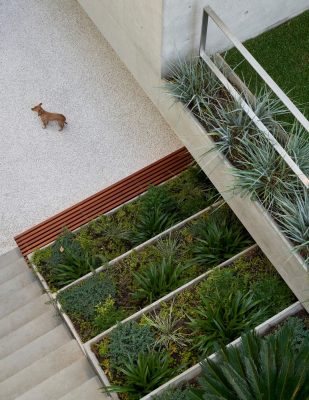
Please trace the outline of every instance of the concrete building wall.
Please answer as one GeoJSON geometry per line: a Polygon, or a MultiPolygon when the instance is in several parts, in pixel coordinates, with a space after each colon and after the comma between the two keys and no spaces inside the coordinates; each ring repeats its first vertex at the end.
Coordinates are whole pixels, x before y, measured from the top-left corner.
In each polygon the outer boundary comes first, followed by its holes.
{"type": "MultiPolygon", "coordinates": [[[[162,71],[164,76],[167,72],[169,63],[178,58],[197,52],[199,44],[203,6],[210,5],[219,16],[242,41],[255,36],[286,20],[291,18],[309,8],[309,0],[78,0],[90,17],[149,96],[154,100],[162,71]]],[[[208,44],[211,52],[230,48],[230,43],[211,22],[209,26],[208,44]]]]}
{"type": "MultiPolygon", "coordinates": [[[[166,72],[167,64],[181,56],[186,56],[191,53],[197,52],[199,47],[203,7],[207,5],[211,6],[218,15],[241,41],[254,37],[267,30],[293,17],[309,8],[309,0],[164,0],[163,12],[164,16],[163,29],[162,54],[162,64],[163,74],[166,72]]],[[[211,52],[224,50],[232,46],[229,41],[218,29],[211,20],[208,27],[207,48],[211,52]]]]}
{"type": "Polygon", "coordinates": [[[162,11],[162,4],[163,0],[77,0],[84,9],[133,75],[149,96],[152,98],[152,89],[158,85],[158,81],[161,75],[161,59],[162,25],[163,18],[162,11]]]}

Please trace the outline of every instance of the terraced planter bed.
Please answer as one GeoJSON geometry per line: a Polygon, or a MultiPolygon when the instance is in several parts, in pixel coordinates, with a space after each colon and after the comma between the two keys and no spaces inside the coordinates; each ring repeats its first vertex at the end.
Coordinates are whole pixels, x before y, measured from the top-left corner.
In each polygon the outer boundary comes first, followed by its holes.
{"type": "Polygon", "coordinates": [[[144,246],[116,263],[107,267],[101,272],[93,275],[89,278],[58,292],[57,299],[62,309],[69,317],[82,340],[86,341],[109,328],[149,304],[222,262],[228,259],[253,243],[250,237],[229,208],[222,205],[218,208],[209,208],[179,228],[162,237],[153,244],[144,246]]]}
{"type": "Polygon", "coordinates": [[[160,186],[150,188],[145,194],[140,196],[135,200],[117,209],[113,212],[102,216],[80,229],[74,233],[66,232],[57,239],[51,246],[36,251],[30,259],[33,263],[50,290],[55,291],[69,284],[104,263],[126,252],[135,246],[158,234],[171,226],[213,203],[218,196],[216,191],[207,178],[197,167],[191,167],[173,179],[160,186]]]}
{"type": "Polygon", "coordinates": [[[265,393],[270,384],[272,388],[271,394],[272,398],[279,398],[281,393],[286,398],[304,399],[308,397],[309,388],[308,381],[309,318],[308,313],[303,310],[298,311],[301,304],[297,303],[256,328],[256,333],[262,336],[256,339],[250,334],[243,336],[242,340],[238,339],[228,346],[225,353],[214,354],[202,363],[196,371],[190,370],[164,385],[155,392],[145,396],[142,400],[201,400],[211,395],[219,396],[223,400],[231,400],[238,399],[240,395],[245,393],[246,399],[257,398],[260,394],[265,393]],[[233,355],[239,355],[243,368],[240,373],[241,381],[235,381],[235,374],[238,369],[233,355]],[[270,369],[264,356],[266,348],[269,355],[274,356],[270,369]],[[255,370],[251,369],[245,361],[245,357],[249,358],[255,370]],[[275,345],[271,344],[274,339],[275,345]]]}
{"type": "Polygon", "coordinates": [[[283,309],[296,299],[272,266],[259,250],[252,250],[244,256],[239,258],[226,268],[216,269],[199,280],[192,281],[181,291],[169,296],[169,300],[157,302],[145,313],[134,316],[88,343],[86,347],[91,347],[99,361],[93,365],[100,365],[104,371],[105,383],[118,386],[116,391],[122,391],[126,394],[118,393],[120,399],[133,399],[141,397],[211,354],[218,343],[224,345],[235,339],[242,333],[251,329],[283,309]],[[147,385],[130,384],[130,371],[136,373],[138,368],[144,371],[147,365],[154,375],[148,379],[147,385]]]}
{"type": "MultiPolygon", "coordinates": [[[[203,61],[199,59],[176,66],[171,73],[171,80],[166,84],[166,88],[177,102],[171,107],[171,100],[166,98],[163,108],[167,120],[248,231],[307,310],[309,309],[308,292],[309,288],[307,259],[309,254],[308,242],[309,208],[309,198],[308,191],[248,116],[211,72],[203,61]]],[[[283,147],[291,156],[305,174],[309,176],[309,150],[308,133],[297,125],[288,127],[286,133],[278,121],[284,111],[278,102],[266,91],[260,92],[255,99],[250,95],[244,84],[234,79],[233,82],[251,107],[256,116],[273,134],[283,147]]]]}

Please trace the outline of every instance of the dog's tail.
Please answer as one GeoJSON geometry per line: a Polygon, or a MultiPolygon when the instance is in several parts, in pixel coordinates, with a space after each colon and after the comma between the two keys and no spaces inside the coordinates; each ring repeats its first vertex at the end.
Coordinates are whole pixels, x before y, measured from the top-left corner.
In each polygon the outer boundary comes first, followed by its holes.
{"type": "Polygon", "coordinates": [[[65,124],[68,124],[66,123],[68,122],[64,121],[65,124]]]}

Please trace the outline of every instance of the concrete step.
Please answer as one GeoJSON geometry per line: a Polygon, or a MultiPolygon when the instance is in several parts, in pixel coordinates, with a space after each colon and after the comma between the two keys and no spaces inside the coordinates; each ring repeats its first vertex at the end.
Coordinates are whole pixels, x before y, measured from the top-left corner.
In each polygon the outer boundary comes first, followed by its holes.
{"type": "Polygon", "coordinates": [[[43,335],[61,323],[60,317],[56,313],[55,309],[50,309],[50,310],[34,319],[16,330],[12,332],[1,338],[0,343],[0,359],[5,357],[12,353],[16,352],[19,349],[39,337],[43,335]]]}
{"type": "Polygon", "coordinates": [[[9,280],[21,273],[25,272],[26,270],[30,270],[25,261],[23,258],[21,258],[2,268],[0,268],[0,284],[4,283],[9,280]]]}
{"type": "Polygon", "coordinates": [[[43,291],[39,283],[35,281],[34,282],[22,289],[15,293],[12,293],[6,297],[4,301],[1,301],[0,306],[0,319],[11,313],[19,308],[24,306],[27,303],[33,300],[33,299],[42,295],[43,291]]]}
{"type": "Polygon", "coordinates": [[[51,352],[68,343],[72,340],[72,336],[64,325],[61,324],[50,330],[43,335],[33,340],[33,341],[17,350],[6,357],[0,360],[0,382],[2,382],[8,378],[41,359],[51,352]]]}
{"type": "Polygon", "coordinates": [[[15,248],[5,253],[0,255],[0,269],[4,267],[13,262],[15,262],[20,258],[22,257],[22,253],[20,251],[18,247],[15,248]]]}
{"type": "MultiPolygon", "coordinates": [[[[84,356],[76,341],[72,339],[71,341],[65,344],[54,351],[49,353],[45,356],[4,381],[0,385],[0,392],[3,399],[12,400],[30,390],[41,383],[78,360],[85,357],[84,356]]],[[[42,391],[41,396],[44,394],[44,399],[46,394],[42,391]]]]}
{"type": "Polygon", "coordinates": [[[45,304],[49,302],[49,298],[47,294],[44,294],[35,298],[31,301],[6,316],[0,320],[0,339],[4,336],[29,322],[45,312],[50,309],[51,305],[45,304]]]}
{"type": "Polygon", "coordinates": [[[99,379],[99,378],[95,376],[76,388],[74,389],[64,396],[63,396],[58,400],[84,400],[88,399],[95,400],[110,400],[111,397],[103,393],[101,389],[103,385],[99,379]]]}
{"type": "Polygon", "coordinates": [[[90,366],[86,358],[82,356],[82,358],[52,376],[39,384],[22,395],[16,398],[16,400],[57,400],[90,379],[94,376],[94,372],[90,366]]]}
{"type": "Polygon", "coordinates": [[[4,298],[12,293],[16,292],[18,295],[18,291],[24,287],[25,287],[30,284],[37,279],[33,272],[29,270],[25,270],[25,271],[10,279],[0,285],[0,300],[1,302],[4,298]]]}

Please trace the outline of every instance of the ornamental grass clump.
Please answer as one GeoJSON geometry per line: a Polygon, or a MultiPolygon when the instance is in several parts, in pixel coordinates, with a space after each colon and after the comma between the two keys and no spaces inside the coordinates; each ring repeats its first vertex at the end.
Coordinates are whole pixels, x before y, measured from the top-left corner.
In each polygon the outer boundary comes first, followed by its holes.
{"type": "Polygon", "coordinates": [[[199,58],[194,58],[189,60],[176,63],[170,67],[170,79],[166,81],[164,87],[168,93],[172,95],[173,98],[183,103],[199,117],[209,110],[209,107],[212,101],[217,101],[222,86],[211,72],[204,62],[199,58]]]}
{"type": "MultiPolygon", "coordinates": [[[[175,99],[183,102],[185,106],[189,108],[213,138],[216,145],[211,151],[217,148],[227,157],[233,166],[232,173],[235,178],[231,190],[261,203],[279,224],[283,231],[307,262],[309,253],[308,228],[304,229],[304,218],[302,213],[297,219],[296,214],[301,210],[308,196],[308,191],[299,179],[269,141],[243,109],[218,82],[202,59],[194,59],[190,61],[181,61],[174,70],[174,76],[170,77],[165,87],[175,99]],[[284,222],[287,211],[293,217],[284,222]]],[[[257,118],[265,126],[307,177],[309,176],[309,136],[307,131],[297,123],[292,124],[285,122],[288,111],[266,86],[259,89],[255,98],[246,93],[241,93],[243,99],[253,110],[257,118]]]]}
{"type": "Polygon", "coordinates": [[[275,216],[282,230],[288,239],[295,243],[295,249],[299,251],[303,256],[308,264],[309,262],[309,195],[307,190],[303,188],[303,191],[295,194],[289,198],[282,195],[278,196],[277,201],[277,209],[275,216]]]}

